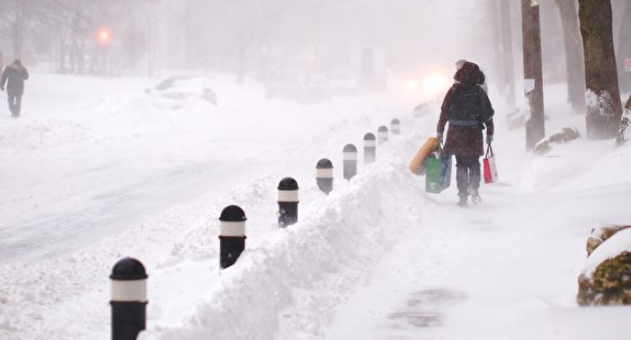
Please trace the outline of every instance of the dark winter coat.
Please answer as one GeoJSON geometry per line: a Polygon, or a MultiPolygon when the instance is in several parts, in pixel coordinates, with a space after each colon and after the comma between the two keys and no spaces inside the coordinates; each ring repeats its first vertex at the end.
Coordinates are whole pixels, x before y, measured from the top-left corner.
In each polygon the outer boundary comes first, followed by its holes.
{"type": "Polygon", "coordinates": [[[626,103],[625,108],[629,110],[631,110],[631,95],[630,95],[626,103]]]}
{"type": "Polygon", "coordinates": [[[483,119],[478,120],[478,124],[473,126],[457,126],[457,122],[450,123],[445,141],[444,148],[445,153],[460,156],[482,156],[484,153],[483,136],[482,129],[486,127],[488,135],[492,136],[494,133],[494,126],[492,117],[494,113],[493,109],[487,94],[479,85],[483,84],[485,80],[485,76],[474,63],[466,62],[457,72],[454,78],[457,82],[450,89],[447,93],[441,108],[441,114],[438,122],[437,131],[439,134],[443,134],[446,124],[450,121],[450,108],[455,101],[463,100],[462,96],[457,94],[464,92],[478,97],[475,101],[477,103],[476,108],[479,117],[490,117],[485,120],[483,119]]]}
{"type": "Polygon", "coordinates": [[[9,95],[22,96],[24,92],[24,82],[29,78],[29,74],[26,68],[20,64],[13,63],[6,67],[2,75],[0,82],[1,87],[4,89],[7,84],[6,90],[9,95]]]}

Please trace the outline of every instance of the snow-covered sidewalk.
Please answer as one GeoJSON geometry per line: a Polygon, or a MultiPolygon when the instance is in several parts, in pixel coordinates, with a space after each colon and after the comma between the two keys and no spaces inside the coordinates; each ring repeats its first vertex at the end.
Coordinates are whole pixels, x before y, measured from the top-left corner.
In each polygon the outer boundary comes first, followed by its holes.
{"type": "Polygon", "coordinates": [[[516,194],[508,187],[484,188],[484,206],[463,210],[455,209],[452,197],[438,200],[429,207],[431,213],[424,227],[411,230],[380,262],[373,271],[367,285],[359,290],[338,312],[335,323],[323,338],[328,340],[357,339],[560,339],[586,340],[603,337],[610,339],[625,339],[631,328],[626,321],[631,315],[631,308],[581,308],[576,305],[577,279],[585,260],[585,241],[589,228],[605,221],[628,221],[630,217],[622,202],[630,202],[631,182],[617,186],[606,186],[583,191],[566,191],[516,194]]]}

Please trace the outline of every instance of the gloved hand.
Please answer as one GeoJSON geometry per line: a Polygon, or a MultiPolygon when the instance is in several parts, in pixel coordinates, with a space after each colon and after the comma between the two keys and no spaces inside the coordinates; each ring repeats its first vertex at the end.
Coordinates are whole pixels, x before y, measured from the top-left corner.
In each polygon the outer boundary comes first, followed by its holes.
{"type": "Polygon", "coordinates": [[[487,144],[491,144],[494,138],[493,135],[487,135],[486,140],[487,144]]]}

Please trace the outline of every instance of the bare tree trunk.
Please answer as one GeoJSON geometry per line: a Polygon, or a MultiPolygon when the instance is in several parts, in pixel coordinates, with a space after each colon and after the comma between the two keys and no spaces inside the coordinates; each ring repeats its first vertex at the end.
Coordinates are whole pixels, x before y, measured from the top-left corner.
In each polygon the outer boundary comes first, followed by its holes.
{"type": "Polygon", "coordinates": [[[50,40],[52,41],[49,44],[49,70],[50,72],[54,72],[55,71],[56,57],[56,52],[54,40],[50,40]]]}
{"type": "Polygon", "coordinates": [[[627,71],[624,64],[625,59],[631,59],[631,3],[624,3],[624,11],[623,18],[619,35],[618,50],[618,60],[620,80],[620,85],[622,92],[631,91],[631,72],[627,71]]]}
{"type": "Polygon", "coordinates": [[[85,74],[85,41],[82,41],[78,46],[78,66],[77,73],[81,75],[85,74]]]}
{"type": "Polygon", "coordinates": [[[58,73],[65,74],[66,72],[66,50],[65,31],[63,27],[61,27],[59,33],[58,46],[59,56],[58,63],[59,61],[58,68],[58,73]]]}
{"type": "Polygon", "coordinates": [[[491,33],[492,39],[492,43],[493,57],[495,66],[493,69],[495,74],[501,74],[502,69],[501,68],[503,57],[502,48],[502,44],[501,37],[502,39],[499,5],[497,0],[487,0],[487,4],[489,11],[489,13],[491,24],[489,28],[493,31],[491,33]]]}
{"type": "Polygon", "coordinates": [[[238,38],[239,42],[237,46],[237,58],[236,63],[237,61],[236,70],[237,80],[239,84],[244,84],[247,72],[247,53],[248,47],[250,40],[247,33],[242,33],[239,39],[238,38]]]}
{"type": "Polygon", "coordinates": [[[515,81],[514,70],[513,47],[511,23],[510,6],[509,1],[500,0],[500,12],[501,36],[501,49],[503,56],[502,60],[503,62],[503,77],[504,93],[506,96],[507,104],[512,108],[515,104],[515,81]]]}
{"type": "Polygon", "coordinates": [[[538,141],[545,137],[544,104],[542,65],[541,37],[540,24],[539,5],[533,5],[532,0],[522,0],[522,21],[523,43],[524,75],[524,81],[534,83],[534,88],[526,90],[530,106],[530,114],[526,121],[526,135],[527,149],[532,150],[538,141]]]}
{"type": "Polygon", "coordinates": [[[154,27],[153,29],[154,22],[150,17],[148,21],[147,19],[147,24],[146,28],[147,32],[148,48],[148,52],[146,57],[147,63],[147,73],[149,77],[152,77],[154,72],[154,55],[156,54],[155,50],[154,33],[154,27]]]}
{"type": "Polygon", "coordinates": [[[98,46],[93,45],[92,48],[90,62],[90,72],[92,75],[96,75],[99,70],[98,62],[99,63],[100,62],[98,50],[98,46]]]}
{"type": "Polygon", "coordinates": [[[21,58],[23,49],[23,41],[24,19],[24,8],[25,4],[22,2],[15,2],[16,10],[16,16],[12,24],[12,45],[15,58],[21,58]]]}
{"type": "Polygon", "coordinates": [[[622,112],[622,106],[618,81],[616,61],[613,43],[611,0],[579,0],[579,14],[581,30],[584,44],[586,78],[587,96],[587,137],[591,139],[607,139],[616,137],[622,112]]]}
{"type": "Polygon", "coordinates": [[[564,34],[564,38],[566,61],[568,92],[568,101],[572,106],[576,112],[585,112],[585,78],[582,41],[580,36],[580,32],[576,2],[576,0],[555,0],[561,18],[564,34]]]}
{"type": "Polygon", "coordinates": [[[69,56],[69,67],[68,71],[71,73],[76,74],[78,73],[78,45],[76,36],[74,34],[72,35],[70,44],[68,56],[69,56]]]}
{"type": "Polygon", "coordinates": [[[79,58],[81,58],[78,45],[80,20],[80,12],[76,9],[72,20],[71,31],[71,37],[70,35],[71,43],[69,57],[70,70],[72,73],[79,74],[79,58]]]}

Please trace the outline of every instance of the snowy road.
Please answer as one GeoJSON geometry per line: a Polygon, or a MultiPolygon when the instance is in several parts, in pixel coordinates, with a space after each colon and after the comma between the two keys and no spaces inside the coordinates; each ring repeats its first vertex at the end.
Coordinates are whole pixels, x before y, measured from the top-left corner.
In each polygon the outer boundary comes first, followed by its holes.
{"type": "MultiPolygon", "coordinates": [[[[188,201],[208,192],[223,193],[238,181],[252,175],[251,171],[239,171],[239,164],[218,161],[201,164],[188,164],[184,162],[171,162],[170,168],[149,170],[133,174],[130,168],[147,166],[151,162],[138,160],[111,164],[68,175],[49,183],[34,183],[27,186],[19,182],[5,189],[9,192],[22,194],[18,197],[12,196],[13,202],[24,202],[20,205],[33,205],[32,210],[20,209],[17,214],[5,214],[0,232],[0,263],[42,259],[82,248],[124,228],[174,205],[188,201]],[[105,179],[113,183],[106,186],[99,186],[105,179]],[[36,203],[31,203],[33,195],[38,197],[36,203]],[[30,190],[18,190],[15,186],[21,186],[30,190]]],[[[5,201],[5,208],[9,211],[16,209],[15,203],[9,206],[5,201]]],[[[250,164],[255,167],[264,168],[267,164],[250,164]]]]}
{"type": "MultiPolygon", "coordinates": [[[[298,105],[266,100],[258,87],[234,89],[229,82],[216,81],[222,107],[216,108],[205,102],[193,101],[179,109],[144,94],[144,89],[156,81],[141,79],[88,79],[35,73],[32,85],[27,93],[23,115],[18,121],[5,116],[0,117],[0,159],[3,165],[0,171],[0,191],[4,193],[0,206],[0,264],[15,261],[41,260],[81,249],[134,226],[168,208],[194,200],[204,194],[214,193],[214,198],[220,197],[233,188],[278,167],[288,149],[308,143],[314,136],[340,121],[338,114],[345,107],[323,106],[306,109],[298,105]]],[[[356,117],[362,112],[355,110],[346,113],[346,119],[356,117]]]]}
{"type": "MultiPolygon", "coordinates": [[[[230,173],[238,176],[240,172],[238,165],[204,155],[195,157],[175,148],[164,147],[160,144],[180,138],[181,134],[159,136],[160,128],[148,133],[125,125],[126,114],[131,122],[137,118],[136,107],[125,107],[124,93],[141,90],[143,82],[124,82],[96,80],[89,81],[90,87],[81,91],[76,83],[88,81],[70,77],[54,77],[36,74],[36,82],[26,98],[25,112],[20,120],[14,121],[4,118],[3,135],[3,167],[0,187],[5,194],[0,205],[0,263],[48,258],[79,249],[99,241],[108,235],[115,234],[146,217],[211,190],[225,191],[229,182],[216,180],[230,173]],[[101,107],[118,98],[121,103],[118,108],[123,113],[110,117],[117,112],[107,112],[101,107]],[[50,86],[52,80],[63,83],[61,87],[50,86]],[[56,88],[67,88],[52,95],[48,92],[56,88]]],[[[203,147],[185,140],[178,148],[203,147]]],[[[160,113],[148,104],[139,108],[150,113],[160,113]]],[[[159,119],[164,117],[150,117],[146,119],[159,119]]]]}

